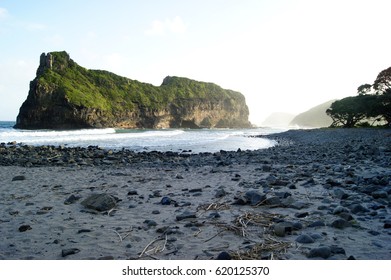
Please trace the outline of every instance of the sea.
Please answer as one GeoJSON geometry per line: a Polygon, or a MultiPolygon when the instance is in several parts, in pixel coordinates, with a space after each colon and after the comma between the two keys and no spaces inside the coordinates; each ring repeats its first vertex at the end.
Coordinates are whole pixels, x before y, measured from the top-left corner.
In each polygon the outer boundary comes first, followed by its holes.
{"type": "Polygon", "coordinates": [[[138,152],[149,151],[166,151],[196,153],[209,152],[216,152],[222,150],[228,151],[245,150],[253,150],[270,148],[278,144],[273,140],[255,136],[259,136],[282,132],[287,130],[287,128],[270,128],[264,127],[244,129],[116,129],[112,128],[96,129],[64,130],[28,130],[14,129],[15,122],[0,121],[0,143],[6,143],[15,142],[19,144],[36,146],[45,145],[57,146],[80,147],[96,146],[107,149],[119,150],[124,148],[138,152]]]}

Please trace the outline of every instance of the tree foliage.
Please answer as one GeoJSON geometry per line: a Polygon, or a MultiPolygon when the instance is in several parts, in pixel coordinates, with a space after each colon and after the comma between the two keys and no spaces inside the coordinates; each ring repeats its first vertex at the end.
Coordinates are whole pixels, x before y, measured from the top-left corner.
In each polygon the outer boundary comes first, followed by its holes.
{"type": "Polygon", "coordinates": [[[382,87],[382,92],[377,91],[373,94],[368,94],[374,87],[368,84],[358,87],[358,96],[347,97],[340,100],[335,101],[326,112],[333,120],[332,126],[354,127],[362,123],[362,121],[375,120],[381,120],[390,126],[391,122],[391,88],[384,90],[382,87]]]}

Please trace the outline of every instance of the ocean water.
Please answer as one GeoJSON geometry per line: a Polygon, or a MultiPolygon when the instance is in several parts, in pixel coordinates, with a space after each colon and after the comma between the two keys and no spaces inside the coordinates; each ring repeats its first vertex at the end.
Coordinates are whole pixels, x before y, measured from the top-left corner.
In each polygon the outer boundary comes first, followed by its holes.
{"type": "Polygon", "coordinates": [[[157,130],[145,129],[116,129],[112,128],[98,129],[87,129],[63,131],[51,130],[21,130],[13,128],[14,122],[0,122],[0,143],[16,142],[28,145],[52,145],[57,146],[62,145],[72,147],[81,146],[79,147],[97,146],[110,149],[120,149],[124,148],[140,152],[145,151],[172,151],[176,152],[189,151],[193,153],[206,152],[214,152],[222,150],[230,151],[243,150],[252,150],[269,148],[277,144],[275,141],[263,138],[255,138],[251,136],[268,134],[282,132],[286,130],[281,128],[277,129],[269,128],[235,129],[203,129],[199,130],[183,129],[161,129],[157,130]]]}

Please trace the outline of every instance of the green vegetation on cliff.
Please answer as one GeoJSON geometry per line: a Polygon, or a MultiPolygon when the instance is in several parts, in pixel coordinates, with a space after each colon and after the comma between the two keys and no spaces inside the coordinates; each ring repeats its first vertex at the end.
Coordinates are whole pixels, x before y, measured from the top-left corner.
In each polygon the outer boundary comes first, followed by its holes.
{"type": "Polygon", "coordinates": [[[46,68],[39,78],[39,84],[50,86],[56,85],[56,91],[64,94],[70,103],[79,106],[98,109],[105,111],[132,110],[136,106],[141,106],[150,109],[161,109],[165,107],[170,103],[179,104],[182,99],[198,99],[219,100],[228,98],[234,100],[239,100],[243,97],[240,93],[230,90],[225,90],[216,84],[196,81],[190,79],[177,77],[166,77],[160,87],[119,76],[110,72],[101,70],[89,70],[80,66],[70,59],[66,52],[51,52],[53,63],[52,68],[46,68]]]}
{"type": "Polygon", "coordinates": [[[21,107],[15,127],[24,129],[51,128],[67,129],[72,128],[109,127],[140,128],[158,128],[181,127],[199,128],[206,127],[251,127],[248,118],[249,113],[244,97],[241,93],[230,90],[223,89],[216,84],[196,81],[186,78],[167,76],[160,87],[119,76],[111,72],[100,70],[90,70],[80,66],[72,60],[66,52],[52,52],[41,55],[36,78],[31,82],[28,97],[21,107]]]}

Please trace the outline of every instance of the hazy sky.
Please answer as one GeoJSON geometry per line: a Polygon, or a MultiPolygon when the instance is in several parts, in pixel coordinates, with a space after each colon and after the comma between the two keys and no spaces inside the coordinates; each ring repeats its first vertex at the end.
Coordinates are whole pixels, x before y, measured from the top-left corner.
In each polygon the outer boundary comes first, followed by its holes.
{"type": "Polygon", "coordinates": [[[328,100],[356,94],[357,87],[365,83],[372,83],[380,71],[391,66],[391,49],[390,22],[391,0],[374,0],[362,1],[327,0],[323,1],[311,0],[193,0],[184,1],[174,0],[122,0],[38,0],[30,1],[0,0],[0,120],[15,120],[20,106],[27,96],[30,81],[34,78],[41,52],[66,50],[79,65],[92,69],[104,69],[126,77],[157,85],[161,84],[165,75],[180,76],[202,81],[213,82],[223,87],[239,91],[244,94],[250,109],[250,120],[254,123],[259,123],[272,112],[284,112],[299,113],[328,100]]]}

